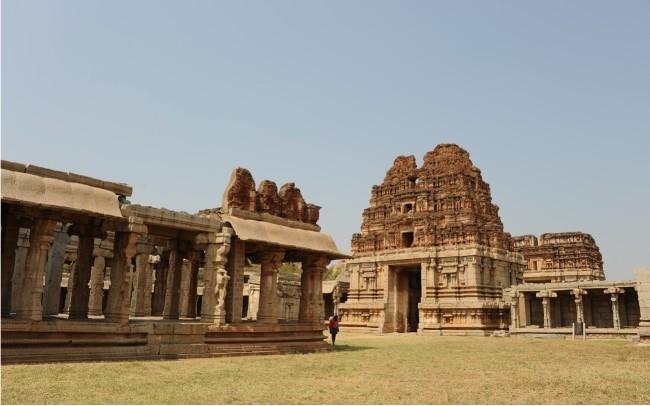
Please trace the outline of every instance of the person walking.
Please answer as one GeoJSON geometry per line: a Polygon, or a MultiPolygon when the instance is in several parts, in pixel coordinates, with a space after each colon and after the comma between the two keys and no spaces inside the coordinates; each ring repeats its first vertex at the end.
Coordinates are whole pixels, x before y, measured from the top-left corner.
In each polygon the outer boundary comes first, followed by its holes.
{"type": "Polygon", "coordinates": [[[335,346],[336,335],[337,335],[339,330],[339,326],[338,315],[334,315],[329,321],[329,329],[331,336],[332,341],[332,345],[335,346]]]}

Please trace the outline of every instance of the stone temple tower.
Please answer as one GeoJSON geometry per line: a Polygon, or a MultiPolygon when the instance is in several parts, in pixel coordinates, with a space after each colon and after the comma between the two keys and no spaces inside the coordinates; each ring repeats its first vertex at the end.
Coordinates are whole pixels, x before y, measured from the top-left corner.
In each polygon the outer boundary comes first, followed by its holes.
{"type": "Polygon", "coordinates": [[[398,156],[387,173],[382,184],[372,188],[370,207],[364,210],[361,232],[352,236],[353,259],[347,264],[351,277],[347,303],[341,305],[342,327],[350,329],[390,332],[409,332],[448,334],[489,334],[492,330],[506,328],[508,321],[507,311],[501,301],[502,289],[521,282],[524,263],[522,255],[513,251],[511,235],[504,231],[497,207],[491,200],[490,186],[482,179],[480,170],[472,164],[468,152],[454,144],[441,144],[425,155],[422,166],[418,167],[414,156],[398,156]]]}

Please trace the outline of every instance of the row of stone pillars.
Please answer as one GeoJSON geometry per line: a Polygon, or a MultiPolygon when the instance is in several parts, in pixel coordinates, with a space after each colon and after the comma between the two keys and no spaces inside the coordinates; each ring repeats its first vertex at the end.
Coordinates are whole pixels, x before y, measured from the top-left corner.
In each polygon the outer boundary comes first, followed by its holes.
{"type": "MultiPolygon", "coordinates": [[[[28,225],[29,232],[22,241],[18,241],[19,231],[18,223],[7,222],[2,228],[3,235],[2,312],[6,317],[12,309],[16,319],[39,321],[45,315],[58,315],[65,250],[71,235],[78,235],[78,254],[68,281],[67,309],[70,319],[85,319],[89,316],[104,316],[106,320],[124,322],[130,316],[162,315],[164,319],[177,319],[181,317],[196,317],[196,293],[199,263],[204,260],[204,292],[200,320],[213,323],[223,323],[226,319],[226,293],[230,277],[226,269],[231,242],[230,232],[200,234],[193,243],[173,241],[170,249],[160,254],[154,253],[154,246],[147,237],[145,225],[132,219],[126,231],[116,231],[112,250],[105,240],[95,240],[98,234],[92,225],[72,225],[68,230],[50,219],[39,219],[28,225]],[[106,309],[102,310],[104,278],[107,265],[111,267],[110,284],[106,309]],[[12,275],[7,269],[20,271],[12,275]],[[154,285],[153,301],[150,292],[154,285]],[[10,300],[13,286],[14,300],[10,300]]],[[[299,321],[320,322],[323,311],[322,278],[329,259],[316,255],[303,259],[299,321]]],[[[261,265],[260,293],[258,321],[264,323],[277,323],[277,276],[285,254],[281,251],[269,251],[258,254],[261,265]]],[[[232,316],[232,322],[238,322],[241,309],[232,316]]],[[[243,269],[235,275],[243,277],[243,269]]]]}
{"type": "MultiPolygon", "coordinates": [[[[322,316],[324,309],[324,304],[322,294],[322,280],[324,271],[330,260],[323,256],[312,256],[302,260],[301,289],[299,315],[299,322],[322,322],[322,316]]],[[[259,302],[257,321],[263,323],[278,323],[277,309],[277,289],[278,271],[281,265],[284,254],[280,251],[268,251],[259,255],[261,270],[259,302]]]]}
{"type": "MultiPolygon", "coordinates": [[[[104,275],[110,250],[94,243],[99,234],[93,219],[87,219],[82,223],[73,225],[67,230],[51,218],[20,219],[8,217],[3,209],[2,242],[2,315],[7,316],[13,311],[17,320],[42,321],[43,315],[58,314],[63,266],[63,257],[70,235],[77,235],[79,240],[76,260],[68,282],[69,319],[86,319],[89,314],[95,316],[102,314],[102,299],[104,275]],[[19,242],[20,228],[29,228],[28,238],[19,242]]],[[[128,224],[118,223],[116,227],[110,264],[110,286],[106,305],[103,314],[107,321],[126,322],[130,314],[137,315],[148,315],[152,307],[150,290],[153,282],[153,267],[160,257],[152,254],[153,245],[148,243],[146,226],[135,218],[130,218],[128,224]],[[131,265],[135,257],[135,266],[131,265]]],[[[201,319],[210,322],[221,322],[225,320],[225,285],[228,279],[225,268],[230,241],[231,229],[223,233],[203,233],[195,247],[205,259],[204,273],[205,287],[201,319]]],[[[177,242],[169,252],[167,267],[160,267],[161,280],[164,274],[164,295],[159,292],[158,298],[163,297],[162,316],[169,319],[177,319],[182,311],[192,316],[190,302],[195,303],[196,297],[181,296],[182,270],[184,254],[182,242],[177,242]]],[[[182,290],[196,293],[196,276],[192,288],[182,290]]],[[[198,273],[198,265],[193,273],[198,273]]]]}
{"type": "MultiPolygon", "coordinates": [[[[79,240],[77,258],[67,287],[70,292],[69,319],[82,319],[87,318],[91,301],[90,288],[91,270],[96,263],[94,254],[95,242],[99,229],[92,218],[74,225],[67,230],[57,225],[57,221],[52,218],[37,218],[28,219],[22,218],[20,222],[13,218],[3,219],[2,234],[2,314],[5,316],[14,311],[16,319],[37,321],[42,320],[43,314],[57,314],[58,310],[63,264],[62,255],[70,235],[77,235],[79,240]],[[21,226],[29,229],[29,237],[23,246],[24,256],[17,258],[18,238],[21,226]]],[[[125,296],[129,294],[130,282],[130,261],[133,254],[132,250],[138,231],[142,232],[143,224],[130,223],[115,233],[114,254],[111,263],[111,289],[105,314],[107,320],[119,321],[124,319],[124,315],[128,316],[128,307],[124,306],[125,296]]]]}
{"type": "MultiPolygon", "coordinates": [[[[524,292],[519,292],[512,297],[510,312],[511,314],[511,323],[516,328],[524,327],[531,324],[531,318],[530,301],[526,297],[524,292]],[[525,311],[521,312],[524,318],[520,319],[520,308],[522,300],[525,311]]],[[[535,292],[535,296],[542,299],[543,319],[543,328],[552,328],[551,298],[557,298],[559,294],[555,291],[549,290],[535,292]]],[[[616,287],[604,289],[604,293],[610,295],[612,309],[613,323],[613,328],[617,329],[621,328],[619,304],[619,295],[624,293],[624,289],[616,287]]],[[[571,292],[574,298],[576,313],[575,323],[581,323],[585,322],[584,307],[583,297],[589,292],[583,289],[572,289],[571,292]]]]}
{"type": "MultiPolygon", "coordinates": [[[[161,252],[154,252],[154,245],[148,235],[144,234],[139,236],[135,245],[134,265],[132,275],[131,291],[128,315],[137,317],[160,316],[167,320],[176,320],[180,318],[194,318],[198,317],[196,309],[199,266],[203,263],[204,291],[200,317],[202,321],[213,323],[225,323],[225,304],[226,286],[229,277],[225,268],[230,247],[232,230],[226,229],[220,233],[201,233],[195,241],[171,240],[166,247],[156,247],[161,252]]],[[[101,271],[98,267],[98,278],[103,278],[101,271]]],[[[101,301],[99,294],[96,300],[101,301]]],[[[111,285],[113,279],[111,270],[111,285]]]]}
{"type": "MultiPolygon", "coordinates": [[[[95,239],[101,235],[92,220],[66,227],[50,219],[38,219],[20,226],[29,228],[28,238],[19,241],[19,222],[7,221],[2,228],[2,314],[6,316],[13,310],[16,319],[39,321],[45,315],[58,315],[65,248],[72,234],[78,236],[78,251],[68,282],[69,319],[85,319],[89,316],[104,316],[107,321],[126,322],[130,316],[160,315],[165,319],[177,319],[181,317],[196,317],[196,294],[199,264],[204,263],[204,291],[200,315],[202,322],[223,323],[226,319],[226,292],[229,285],[231,322],[240,322],[241,306],[231,305],[244,299],[240,283],[233,285],[226,269],[231,243],[232,230],[228,229],[221,233],[201,233],[192,241],[172,241],[168,250],[156,254],[145,225],[131,217],[128,224],[116,229],[112,250],[107,240],[95,239]],[[107,265],[111,265],[110,285],[105,309],[102,312],[104,276],[107,265]],[[153,301],[150,292],[154,285],[153,301]],[[11,301],[12,289],[15,297],[11,301]]],[[[301,293],[299,321],[320,322],[323,314],[322,279],[329,258],[313,254],[302,261],[301,293]]],[[[258,321],[262,323],[277,323],[277,287],[278,271],[284,258],[284,251],[270,250],[258,255],[261,266],[260,292],[258,321]]],[[[235,271],[230,274],[242,279],[244,258],[239,258],[235,271]]],[[[239,245],[238,255],[244,257],[243,245],[239,245]]]]}

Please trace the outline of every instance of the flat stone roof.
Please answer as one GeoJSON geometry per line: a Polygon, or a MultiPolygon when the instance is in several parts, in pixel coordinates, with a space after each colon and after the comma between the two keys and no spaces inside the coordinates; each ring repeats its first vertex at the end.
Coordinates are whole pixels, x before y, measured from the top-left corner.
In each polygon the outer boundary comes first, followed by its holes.
{"type": "Polygon", "coordinates": [[[235,232],[236,236],[243,241],[248,241],[264,243],[286,248],[315,252],[323,254],[332,259],[351,258],[340,252],[331,236],[318,231],[302,228],[296,228],[262,220],[255,220],[248,218],[243,218],[232,215],[222,214],[221,217],[224,222],[230,223],[235,232]]]}
{"type": "Polygon", "coordinates": [[[42,176],[38,174],[10,170],[3,167],[1,171],[2,183],[1,196],[3,202],[45,209],[56,209],[93,216],[117,218],[123,219],[118,198],[114,192],[107,189],[53,177],[42,176]]]}
{"type": "Polygon", "coordinates": [[[61,180],[67,182],[71,182],[89,186],[110,191],[115,194],[128,197],[132,195],[133,188],[127,184],[108,181],[77,174],[76,173],[60,171],[29,164],[19,163],[5,160],[1,160],[1,169],[10,171],[30,174],[45,178],[49,178],[61,180]]]}

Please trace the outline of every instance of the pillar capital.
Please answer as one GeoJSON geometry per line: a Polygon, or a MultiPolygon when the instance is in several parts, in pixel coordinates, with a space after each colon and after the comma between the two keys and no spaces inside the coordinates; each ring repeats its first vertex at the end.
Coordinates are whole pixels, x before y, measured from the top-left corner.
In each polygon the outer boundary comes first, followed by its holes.
{"type": "Polygon", "coordinates": [[[150,238],[147,234],[137,234],[136,251],[137,254],[143,254],[149,256],[153,250],[154,246],[150,238]]]}
{"type": "Polygon", "coordinates": [[[161,255],[157,254],[156,255],[150,254],[148,257],[148,263],[151,264],[157,264],[161,262],[161,255]]]}
{"type": "Polygon", "coordinates": [[[613,297],[616,295],[624,292],[625,291],[621,288],[615,287],[611,287],[604,290],[605,295],[606,294],[610,294],[613,295],[612,300],[617,300],[613,297]]]}
{"type": "Polygon", "coordinates": [[[205,249],[206,244],[219,244],[230,245],[232,238],[233,234],[233,230],[227,227],[223,227],[221,232],[214,232],[200,233],[196,235],[193,242],[197,249],[205,249]]]}
{"type": "Polygon", "coordinates": [[[549,290],[546,290],[542,291],[536,292],[536,297],[544,299],[547,299],[557,297],[557,292],[556,292],[549,290]]]}
{"type": "Polygon", "coordinates": [[[302,262],[303,266],[303,269],[308,268],[325,268],[331,261],[327,256],[321,255],[310,255],[303,258],[302,262]]]}
{"type": "Polygon", "coordinates": [[[282,264],[282,261],[284,257],[284,251],[265,251],[259,254],[259,259],[261,264],[261,268],[262,272],[268,272],[277,270],[282,264]]]}
{"type": "Polygon", "coordinates": [[[571,290],[571,294],[577,297],[579,297],[583,295],[587,295],[588,293],[588,291],[584,289],[576,288],[575,288],[571,290]]]}
{"type": "Polygon", "coordinates": [[[83,222],[73,223],[68,225],[64,224],[60,227],[60,232],[66,232],[70,236],[74,235],[81,236],[89,236],[95,238],[106,239],[106,232],[98,225],[91,221],[92,222],[83,222]]]}

